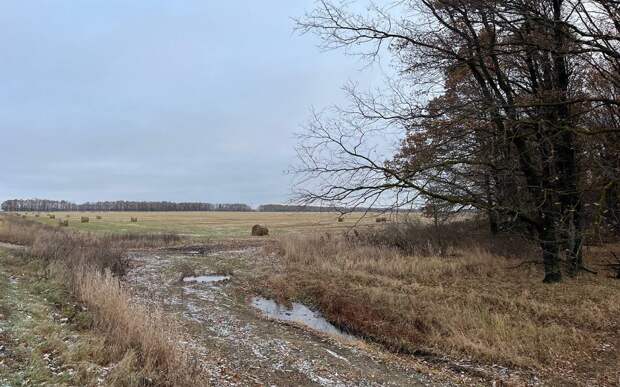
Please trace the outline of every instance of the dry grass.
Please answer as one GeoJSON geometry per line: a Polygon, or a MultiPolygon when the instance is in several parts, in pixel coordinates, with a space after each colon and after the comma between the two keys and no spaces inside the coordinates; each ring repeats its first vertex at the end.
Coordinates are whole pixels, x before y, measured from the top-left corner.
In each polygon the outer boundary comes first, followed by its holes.
{"type": "MultiPolygon", "coordinates": [[[[345,230],[355,225],[359,227],[367,227],[376,225],[375,218],[379,214],[370,214],[362,219],[362,213],[353,213],[342,216],[342,222],[337,221],[341,214],[335,212],[315,213],[283,212],[274,213],[256,212],[70,212],[57,212],[57,218],[69,217],[78,219],[82,216],[91,216],[91,222],[83,224],[77,221],[71,222],[69,227],[76,230],[103,234],[114,233],[159,233],[172,232],[200,241],[212,241],[216,239],[239,238],[250,238],[251,227],[257,223],[269,227],[270,235],[276,236],[292,232],[315,232],[319,230],[331,231],[345,230]],[[139,222],[131,223],[131,217],[137,218],[139,222]],[[98,221],[92,221],[98,216],[102,216],[98,221]]],[[[56,223],[42,216],[38,221],[52,225],[56,223]]],[[[416,213],[408,215],[412,217],[417,217],[416,213]]],[[[406,216],[402,213],[398,218],[406,216]]],[[[391,218],[397,217],[393,214],[391,218]]]]}
{"type": "Polygon", "coordinates": [[[95,328],[104,335],[109,357],[120,361],[121,365],[112,376],[113,385],[194,385],[193,378],[199,376],[199,369],[191,365],[190,356],[179,344],[181,330],[176,321],[166,318],[158,310],[144,307],[132,302],[130,294],[123,289],[118,278],[124,271],[123,251],[128,248],[161,246],[177,243],[181,238],[170,234],[158,235],[138,235],[134,234],[99,236],[71,231],[28,221],[5,218],[0,229],[0,240],[30,247],[29,254],[47,263],[47,272],[69,287],[73,293],[92,313],[95,328]]]}
{"type": "MultiPolygon", "coordinates": [[[[109,272],[101,273],[85,269],[71,272],[74,278],[72,282],[74,293],[81,302],[85,304],[93,315],[96,328],[105,334],[108,347],[113,357],[123,359],[121,363],[130,362],[131,368],[140,370],[140,374],[147,378],[157,381],[157,384],[174,386],[183,385],[194,385],[193,380],[200,377],[200,369],[191,363],[190,354],[177,344],[182,341],[181,330],[176,321],[166,317],[158,310],[132,303],[130,294],[122,286],[118,279],[109,272]]],[[[120,377],[117,373],[116,378],[120,377]]]]}
{"type": "MultiPolygon", "coordinates": [[[[415,353],[427,352],[449,355],[454,358],[470,358],[482,363],[499,363],[514,367],[531,369],[560,377],[565,370],[582,380],[592,378],[601,382],[618,380],[620,309],[620,281],[602,275],[596,276],[585,274],[557,285],[542,285],[542,268],[536,265],[522,265],[515,268],[522,260],[517,258],[505,258],[474,247],[449,246],[450,253],[442,256],[428,254],[434,247],[418,250],[395,247],[391,242],[380,245],[368,242],[368,236],[348,237],[323,234],[311,236],[290,235],[281,239],[282,270],[267,276],[268,295],[283,301],[298,300],[317,307],[333,322],[344,329],[381,343],[394,350],[415,353]]],[[[597,254],[589,252],[590,264],[597,254]]]]}
{"type": "Polygon", "coordinates": [[[183,241],[183,238],[176,234],[172,233],[127,233],[123,234],[106,234],[99,237],[100,239],[117,247],[117,248],[128,249],[141,249],[152,248],[175,245],[183,241]]]}

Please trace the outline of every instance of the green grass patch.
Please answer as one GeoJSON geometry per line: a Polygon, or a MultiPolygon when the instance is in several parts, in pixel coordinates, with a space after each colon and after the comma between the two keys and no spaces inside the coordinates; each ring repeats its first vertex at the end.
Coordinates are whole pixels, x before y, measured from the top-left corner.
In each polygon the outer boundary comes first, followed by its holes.
{"type": "Polygon", "coordinates": [[[103,340],[92,332],[84,331],[89,322],[89,314],[74,303],[63,285],[47,278],[41,264],[34,260],[0,249],[0,344],[2,348],[0,367],[0,385],[55,385],[59,386],[96,385],[98,379],[105,375],[103,366],[110,362],[105,356],[105,346],[103,340]]]}

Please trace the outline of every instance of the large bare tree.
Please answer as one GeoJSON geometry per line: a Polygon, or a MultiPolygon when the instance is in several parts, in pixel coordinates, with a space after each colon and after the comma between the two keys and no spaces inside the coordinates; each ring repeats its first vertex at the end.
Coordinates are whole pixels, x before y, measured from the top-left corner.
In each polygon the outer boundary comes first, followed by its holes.
{"type": "Polygon", "coordinates": [[[373,4],[365,14],[350,13],[344,3],[318,2],[316,9],[297,22],[301,31],[318,33],[329,48],[344,48],[372,59],[388,54],[395,63],[398,75],[388,82],[385,94],[364,94],[350,87],[351,105],[328,115],[316,115],[301,138],[299,171],[303,184],[300,193],[304,200],[336,202],[351,206],[388,201],[395,207],[407,205],[422,197],[486,211],[494,233],[504,224],[519,222],[529,227],[540,244],[545,270],[544,282],[556,282],[562,279],[562,261],[571,274],[583,269],[582,250],[586,217],[586,192],[596,178],[608,202],[617,190],[618,162],[617,146],[619,101],[620,39],[619,5],[616,1],[520,0],[411,0],[394,2],[381,6],[373,4]],[[367,140],[374,136],[400,137],[402,141],[396,152],[382,151],[367,140]]]}

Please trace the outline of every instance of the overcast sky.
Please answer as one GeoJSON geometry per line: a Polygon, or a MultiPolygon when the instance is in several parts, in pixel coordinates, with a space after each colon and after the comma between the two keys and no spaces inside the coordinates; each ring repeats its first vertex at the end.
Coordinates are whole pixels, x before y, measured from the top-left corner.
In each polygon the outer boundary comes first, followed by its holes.
{"type": "Polygon", "coordinates": [[[1,148],[0,199],[36,197],[77,201],[117,199],[264,203],[287,201],[292,178],[284,173],[294,160],[294,134],[308,118],[311,107],[321,108],[344,101],[341,86],[350,80],[370,85],[380,71],[365,67],[358,59],[339,51],[321,52],[316,37],[296,35],[292,19],[313,8],[313,0],[224,1],[198,0],[91,0],[9,0],[0,2],[0,118],[1,148]]]}

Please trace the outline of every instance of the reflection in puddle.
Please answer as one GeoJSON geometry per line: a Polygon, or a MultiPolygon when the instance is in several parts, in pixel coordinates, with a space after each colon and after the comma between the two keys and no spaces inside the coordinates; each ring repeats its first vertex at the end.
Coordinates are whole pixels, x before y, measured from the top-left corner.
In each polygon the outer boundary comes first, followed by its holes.
{"type": "Polygon", "coordinates": [[[218,282],[225,281],[230,279],[230,276],[218,275],[204,275],[206,276],[188,277],[183,278],[183,282],[208,283],[213,283],[218,282]]]}
{"type": "Polygon", "coordinates": [[[345,338],[350,339],[353,338],[334,326],[318,313],[311,310],[304,305],[299,303],[293,303],[290,309],[271,300],[260,297],[253,297],[251,300],[251,305],[260,310],[267,316],[278,320],[295,322],[303,324],[311,328],[328,334],[345,338]]]}

